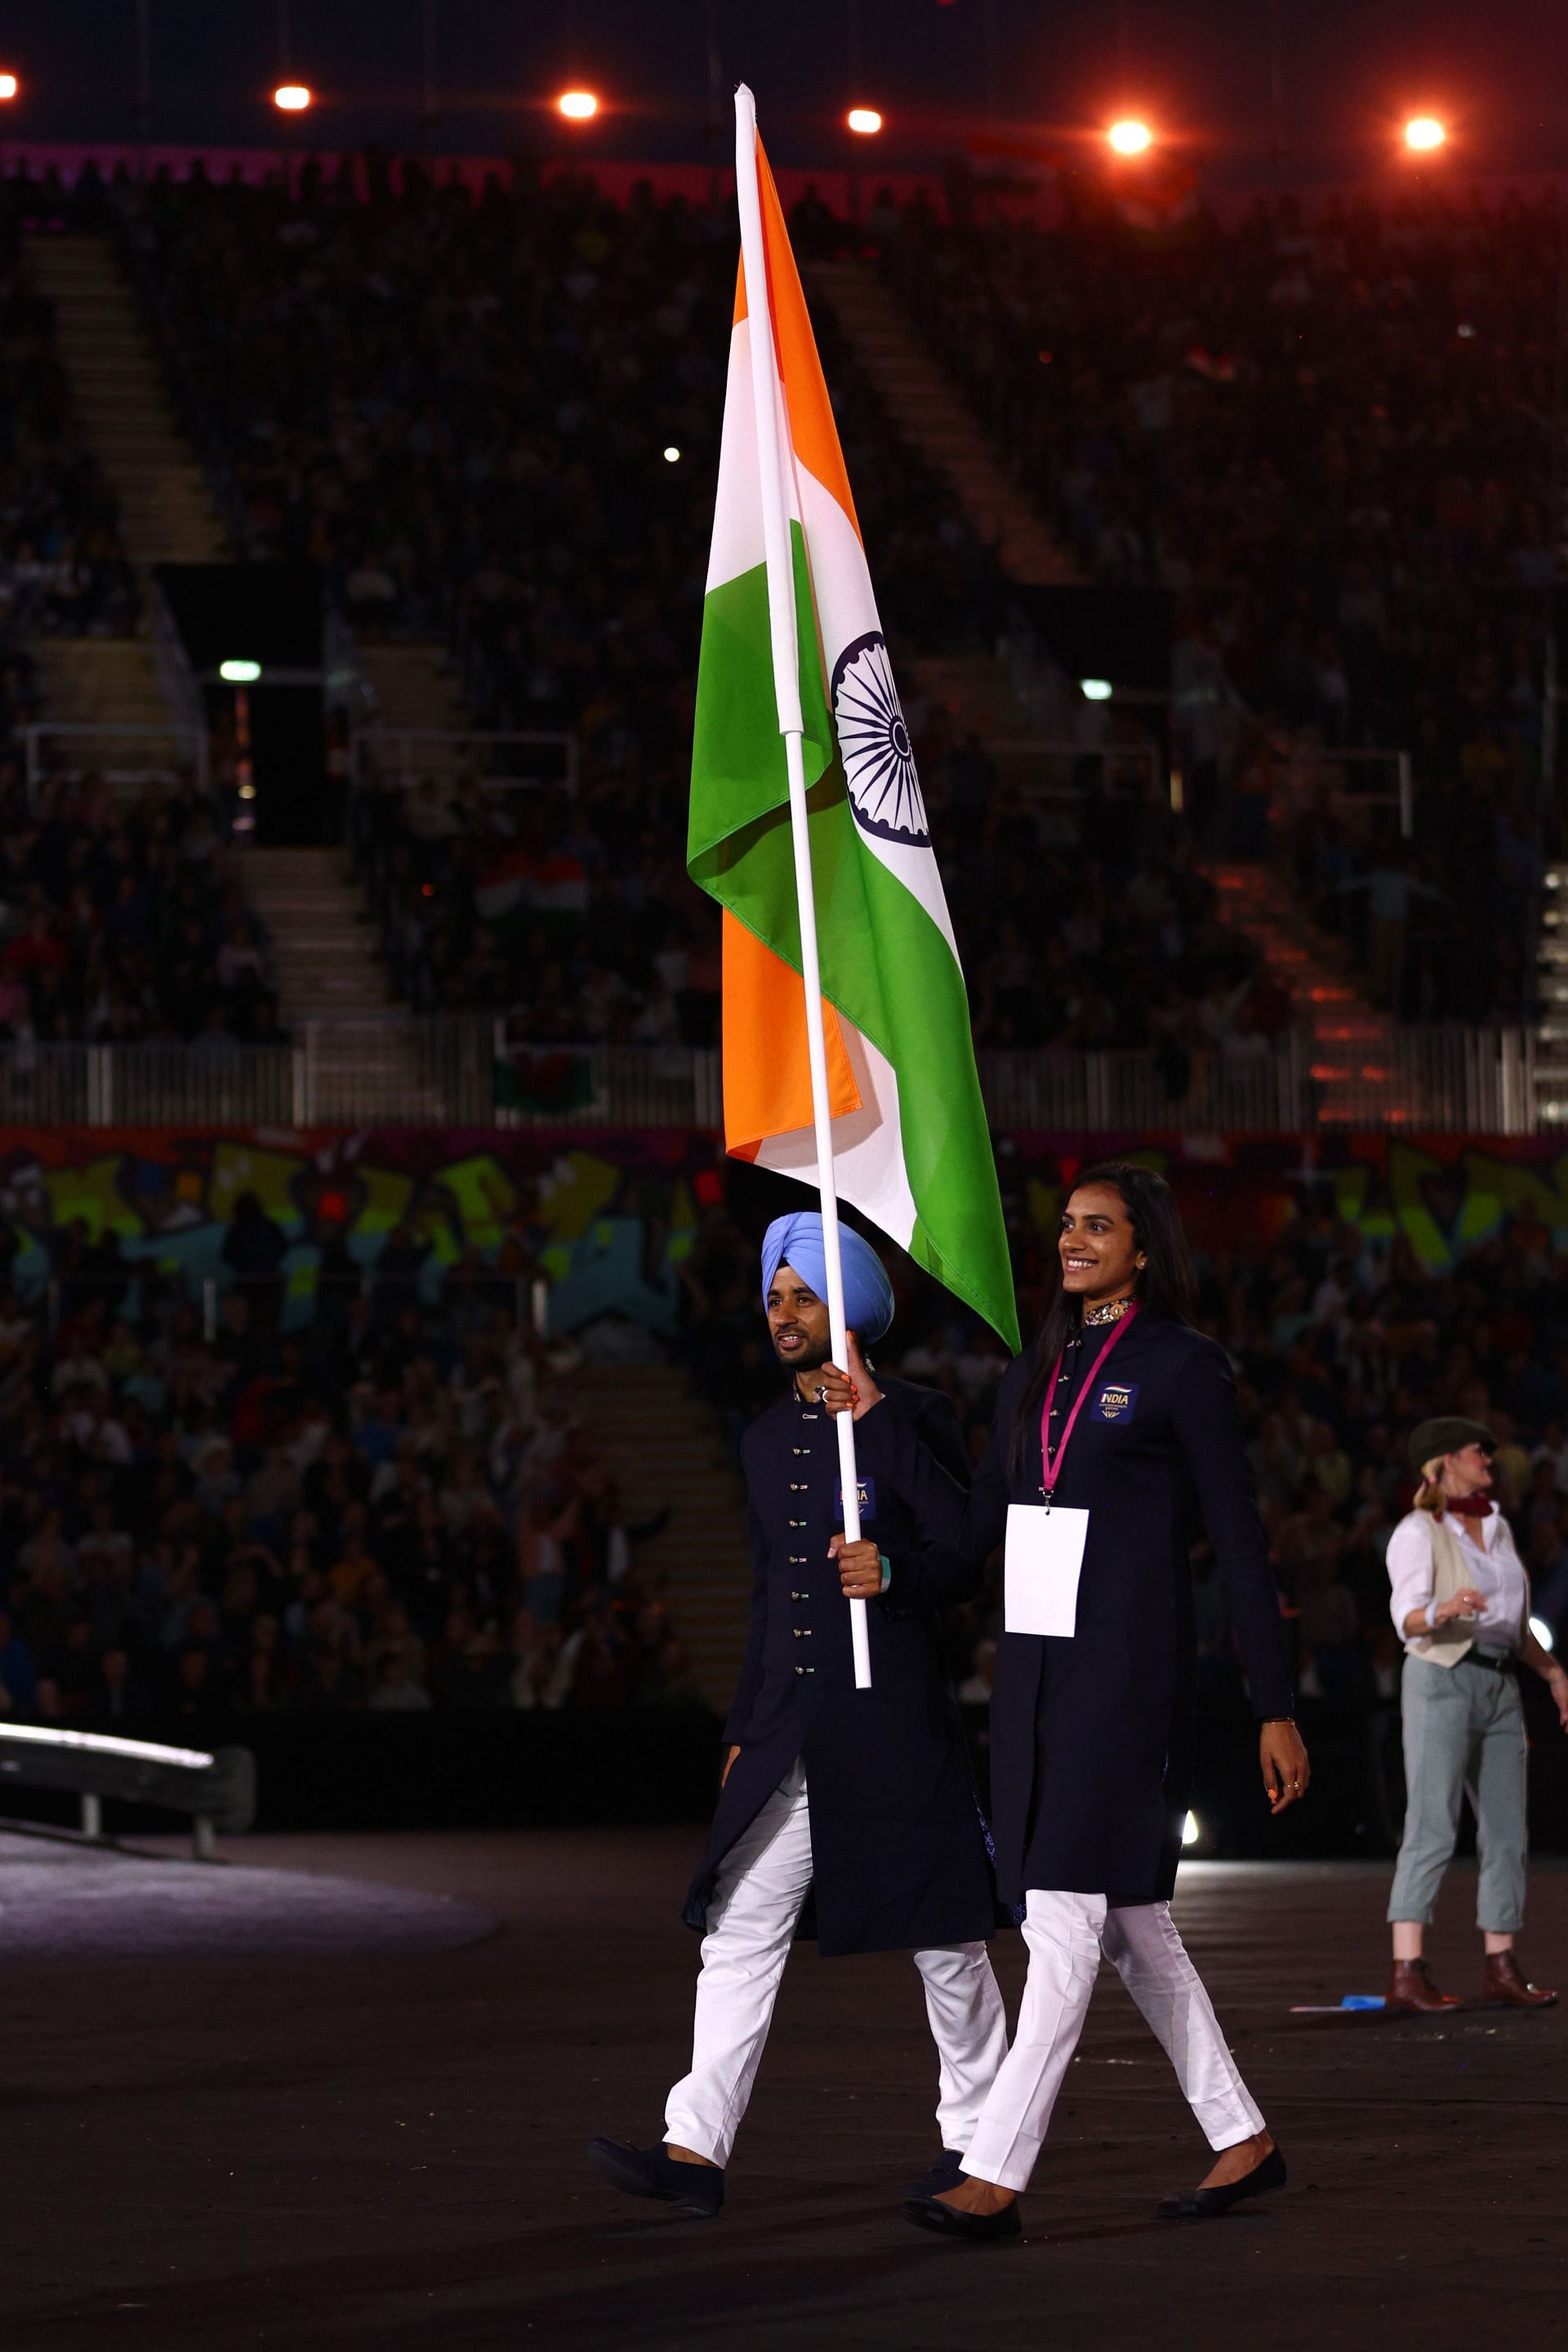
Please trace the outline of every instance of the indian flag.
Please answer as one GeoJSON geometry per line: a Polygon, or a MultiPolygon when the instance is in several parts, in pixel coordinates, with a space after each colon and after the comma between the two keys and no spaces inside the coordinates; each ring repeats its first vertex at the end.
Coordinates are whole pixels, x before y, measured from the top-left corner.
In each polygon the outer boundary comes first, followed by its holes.
{"type": "Polygon", "coordinates": [[[723,1102],[728,1151],[817,1185],[819,1179],[809,1076],[800,928],[765,561],[763,468],[752,372],[771,378],[784,509],[789,522],[808,816],[826,1025],[834,1163],[838,1192],[1017,1348],[1016,1316],[997,1182],[973,1056],[966,991],[828,396],[775,188],[759,140],[754,146],[767,285],[750,288],[742,262],[731,334],[715,520],[706,592],[695,725],[688,858],[691,877],[723,906],[723,1102]]]}

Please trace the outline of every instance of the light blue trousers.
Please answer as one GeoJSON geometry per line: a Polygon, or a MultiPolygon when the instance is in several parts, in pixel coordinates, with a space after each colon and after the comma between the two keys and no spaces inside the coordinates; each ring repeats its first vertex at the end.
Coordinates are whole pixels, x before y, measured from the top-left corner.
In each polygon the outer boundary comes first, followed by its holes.
{"type": "Polygon", "coordinates": [[[1442,1875],[1454,1852],[1466,1780],[1472,1788],[1476,1811],[1479,1870],[1477,1925],[1484,1932],[1517,1934],[1522,1924],[1527,1843],[1525,1726],[1516,1676],[1461,1661],[1448,1669],[1407,1653],[1403,1670],[1401,1692],[1407,1810],[1387,1914],[1389,1921],[1430,1923],[1442,1875]]]}

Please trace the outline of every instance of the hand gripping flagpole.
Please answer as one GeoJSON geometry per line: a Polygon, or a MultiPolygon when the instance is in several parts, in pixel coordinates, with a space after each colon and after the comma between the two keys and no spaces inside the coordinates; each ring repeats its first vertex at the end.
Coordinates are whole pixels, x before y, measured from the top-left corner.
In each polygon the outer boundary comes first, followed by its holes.
{"type": "MultiPolygon", "coordinates": [[[[837,1366],[847,1369],[847,1330],[813,877],[803,755],[804,721],[800,698],[794,572],[784,470],[784,434],[787,432],[773,333],[761,206],[754,99],[743,83],[736,89],[736,180],[746,299],[775,696],[785,753],[805,992],[807,1045],[822,1215],[832,1357],[837,1366]]],[[[859,1496],[852,1414],[836,1415],[846,1538],[860,1539],[859,1496]]],[[[870,1688],[871,1677],[866,1601],[848,1601],[856,1687],[870,1688]]]]}

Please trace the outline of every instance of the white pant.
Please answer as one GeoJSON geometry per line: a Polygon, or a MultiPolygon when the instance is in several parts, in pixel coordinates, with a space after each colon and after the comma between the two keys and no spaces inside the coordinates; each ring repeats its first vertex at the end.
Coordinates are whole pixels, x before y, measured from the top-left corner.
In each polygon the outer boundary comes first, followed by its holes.
{"type": "Polygon", "coordinates": [[[965,2148],[964,2170],[970,2176],[1017,2191],[1026,2187],[1083,2027],[1102,1950],[1114,1963],[1128,1990],[1169,2056],[1200,2126],[1216,2151],[1261,2132],[1264,2123],[1231,2057],[1205,1990],[1163,1903],[1108,1909],[1104,1896],[1031,1889],[1023,1929],[1030,1960],[1016,2034],[988,2095],[977,2129],[965,2148]]]}
{"type": "MultiPolygon", "coordinates": [[[[670,2092],[666,2109],[666,2141],[725,2166],[752,2091],[790,1945],[813,1875],[805,1769],[798,1760],[726,1858],[710,1909],[696,1997],[692,2069],[670,2092]]],[[[937,2119],[942,2147],[962,2152],[968,2147],[985,2096],[1007,2048],[1005,2011],[984,1942],[915,1951],[913,1958],[924,1981],[927,2014],[940,2059],[937,2119]]]]}

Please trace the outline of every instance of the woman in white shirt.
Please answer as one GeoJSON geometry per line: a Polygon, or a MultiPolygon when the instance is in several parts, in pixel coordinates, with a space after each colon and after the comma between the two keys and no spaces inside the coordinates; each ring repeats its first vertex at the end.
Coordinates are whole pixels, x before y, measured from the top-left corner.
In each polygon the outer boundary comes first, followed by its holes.
{"type": "Polygon", "coordinates": [[[1466,1782],[1474,1788],[1479,1862],[1478,1921],[1485,1941],[1485,1998],[1525,2008],[1548,2007],[1558,1994],[1528,1982],[1512,1948],[1523,1917],[1526,1847],[1526,1736],[1516,1672],[1521,1660],[1547,1680],[1564,1730],[1568,1728],[1568,1677],[1531,1631],[1529,1583],[1507,1522],[1489,1496],[1497,1439],[1482,1425],[1456,1416],[1424,1423],[1410,1438],[1409,1457],[1421,1480],[1413,1508],[1393,1531],[1387,1549],[1394,1623],[1406,1647],[1400,1690],[1408,1810],[1387,1913],[1393,1930],[1393,1969],[1386,2007],[1422,2013],[1458,2007],[1458,1999],[1437,1990],[1423,1958],[1423,1937],[1455,1844],[1466,1782]]]}

